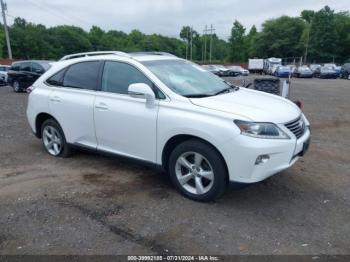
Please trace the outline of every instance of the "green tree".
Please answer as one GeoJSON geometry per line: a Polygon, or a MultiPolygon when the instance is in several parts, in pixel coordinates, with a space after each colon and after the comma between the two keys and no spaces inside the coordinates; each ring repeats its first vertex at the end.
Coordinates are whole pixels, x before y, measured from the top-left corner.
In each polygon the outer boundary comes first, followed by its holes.
{"type": "Polygon", "coordinates": [[[246,50],[248,58],[258,57],[257,44],[259,34],[255,26],[256,25],[253,25],[247,36],[246,35],[245,40],[246,50]]]}
{"type": "Polygon", "coordinates": [[[336,58],[337,47],[337,39],[338,41],[337,32],[335,26],[335,18],[334,11],[327,6],[322,9],[314,14],[312,18],[311,24],[310,33],[309,51],[311,60],[317,60],[320,62],[327,62],[331,61],[336,58]]]}
{"type": "Polygon", "coordinates": [[[229,39],[230,45],[230,61],[233,62],[244,62],[246,59],[246,49],[244,43],[245,28],[236,19],[231,30],[231,35],[229,39]]]}
{"type": "Polygon", "coordinates": [[[301,38],[306,26],[306,22],[300,18],[296,18],[285,16],[275,19],[267,20],[263,25],[263,29],[257,41],[257,48],[258,52],[261,56],[268,57],[274,56],[283,58],[286,57],[301,57],[303,54],[303,50],[301,42],[301,38]]]}

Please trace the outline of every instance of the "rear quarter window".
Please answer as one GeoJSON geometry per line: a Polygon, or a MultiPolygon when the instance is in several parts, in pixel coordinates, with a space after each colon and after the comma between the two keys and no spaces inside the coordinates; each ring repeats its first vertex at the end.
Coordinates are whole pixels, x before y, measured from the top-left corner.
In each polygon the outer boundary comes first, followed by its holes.
{"type": "Polygon", "coordinates": [[[61,70],[46,80],[46,83],[50,85],[57,86],[63,86],[63,81],[64,74],[66,70],[67,69],[62,69],[64,70],[61,70]]]}
{"type": "Polygon", "coordinates": [[[98,61],[89,61],[87,62],[82,62],[72,65],[66,70],[63,81],[63,86],[68,87],[84,89],[92,90],[96,90],[98,85],[98,80],[100,65],[101,63],[98,61]]]}

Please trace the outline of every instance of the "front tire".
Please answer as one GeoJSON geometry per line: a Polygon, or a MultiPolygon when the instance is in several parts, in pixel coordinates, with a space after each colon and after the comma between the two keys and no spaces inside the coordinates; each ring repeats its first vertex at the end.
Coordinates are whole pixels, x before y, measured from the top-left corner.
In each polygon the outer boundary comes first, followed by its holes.
{"type": "Polygon", "coordinates": [[[57,157],[66,157],[70,156],[72,151],[66,141],[65,136],[62,129],[58,123],[53,119],[47,119],[43,124],[41,130],[41,135],[43,144],[47,152],[51,155],[57,157]]]}
{"type": "Polygon", "coordinates": [[[228,183],[226,164],[217,150],[211,146],[199,140],[188,140],[178,145],[173,151],[170,156],[168,165],[170,178],[177,189],[184,195],[193,200],[206,202],[214,200],[220,197],[224,193],[228,183]]]}

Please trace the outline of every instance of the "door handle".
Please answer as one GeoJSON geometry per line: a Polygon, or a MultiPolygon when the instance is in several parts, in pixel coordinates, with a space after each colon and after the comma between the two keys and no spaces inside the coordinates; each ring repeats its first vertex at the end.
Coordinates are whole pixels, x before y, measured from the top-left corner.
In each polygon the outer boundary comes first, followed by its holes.
{"type": "Polygon", "coordinates": [[[61,100],[58,96],[54,96],[50,98],[50,101],[55,102],[61,102],[61,100]]]}
{"type": "Polygon", "coordinates": [[[108,110],[108,106],[104,103],[100,103],[94,107],[100,110],[104,110],[104,111],[108,110]]]}

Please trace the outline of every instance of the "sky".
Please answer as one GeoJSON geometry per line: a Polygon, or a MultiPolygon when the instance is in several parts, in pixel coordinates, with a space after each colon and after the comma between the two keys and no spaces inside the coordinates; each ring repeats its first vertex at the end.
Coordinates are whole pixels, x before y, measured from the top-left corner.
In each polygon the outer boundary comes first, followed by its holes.
{"type": "Polygon", "coordinates": [[[350,7],[350,0],[6,0],[8,12],[7,18],[10,25],[15,17],[21,17],[31,22],[43,24],[47,26],[64,25],[74,25],[89,30],[93,24],[105,30],[120,30],[126,32],[137,29],[147,34],[156,33],[172,37],[179,37],[179,33],[183,25],[191,25],[198,33],[203,33],[206,23],[209,27],[212,24],[220,38],[227,39],[235,18],[249,30],[255,24],[259,30],[265,19],[276,18],[282,15],[297,16],[305,9],[318,10],[328,5],[337,11],[348,11],[350,7]]]}

